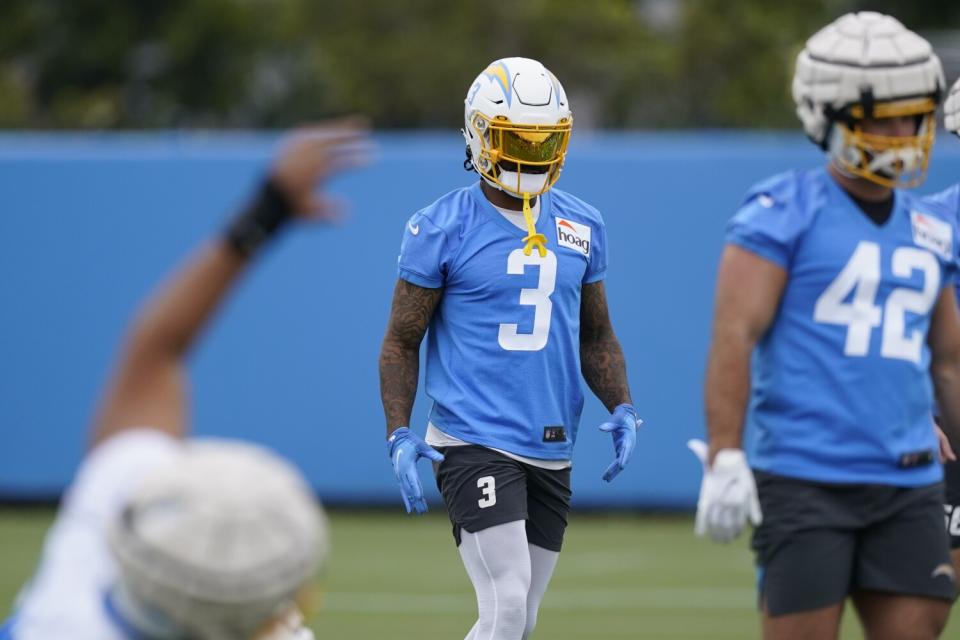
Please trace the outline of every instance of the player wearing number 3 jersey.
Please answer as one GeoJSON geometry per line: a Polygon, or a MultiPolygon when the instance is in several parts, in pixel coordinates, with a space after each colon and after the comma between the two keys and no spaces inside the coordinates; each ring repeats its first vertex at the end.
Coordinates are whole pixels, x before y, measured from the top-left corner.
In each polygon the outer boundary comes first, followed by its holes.
{"type": "Polygon", "coordinates": [[[607,267],[606,231],[599,213],[580,199],[552,188],[564,161],[573,119],[561,83],[537,61],[512,57],[494,62],[473,83],[466,98],[465,129],[469,167],[482,176],[476,184],[451,192],[411,217],[406,224],[399,260],[399,276],[381,358],[381,391],[387,420],[388,448],[408,511],[426,511],[415,462],[422,456],[434,460],[438,484],[454,528],[454,537],[477,594],[479,617],[467,639],[517,640],[528,637],[561,548],[570,498],[570,463],[583,404],[580,373],[613,416],[600,427],[613,435],[616,458],[603,475],[608,482],[624,468],[634,447],[639,420],[632,406],[622,352],[610,325],[603,285],[607,267]],[[433,402],[425,440],[407,427],[416,390],[420,341],[428,328],[426,390],[433,402]]]}
{"type": "Polygon", "coordinates": [[[425,288],[444,288],[427,337],[427,393],[434,401],[429,423],[444,433],[474,444],[502,449],[526,457],[565,461],[570,459],[583,398],[579,380],[579,356],[580,288],[604,279],[606,265],[604,231],[598,212],[576,199],[555,189],[539,197],[537,230],[555,236],[544,256],[523,251],[524,232],[498,211],[484,195],[479,184],[449,194],[415,215],[411,223],[420,228],[415,236],[407,226],[398,267],[401,280],[425,288]],[[556,244],[556,232],[576,223],[591,243],[589,253],[556,244]]]}
{"type": "Polygon", "coordinates": [[[955,293],[957,231],[946,212],[905,190],[923,180],[935,129],[934,114],[945,85],[941,67],[929,44],[890,16],[867,12],[845,15],[810,38],[798,58],[792,91],[807,134],[828,153],[827,168],[782,174],[753,187],[729,225],[718,277],[716,308],[706,387],[709,446],[697,517],[697,531],[728,542],[752,519],[765,638],[836,638],[845,599],[850,596],[868,638],[937,638],[944,627],[956,586],[943,521],[943,489],[939,442],[931,416],[934,385],[946,431],[960,428],[960,328],[955,293]],[[749,466],[740,445],[744,423],[752,434],[749,466]]]}

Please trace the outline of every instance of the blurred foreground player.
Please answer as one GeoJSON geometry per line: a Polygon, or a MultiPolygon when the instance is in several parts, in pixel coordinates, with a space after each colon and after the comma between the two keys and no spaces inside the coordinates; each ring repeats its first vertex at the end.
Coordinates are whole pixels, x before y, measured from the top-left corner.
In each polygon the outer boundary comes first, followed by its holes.
{"type": "MultiPolygon", "coordinates": [[[[960,462],[954,460],[944,465],[946,490],[945,513],[947,530],[950,537],[953,562],[956,573],[960,576],[960,462]]],[[[960,79],[953,86],[947,98],[944,109],[945,115],[945,128],[960,137],[960,79]]],[[[945,207],[956,224],[960,225],[960,181],[949,188],[925,199],[945,207]]],[[[954,434],[951,444],[954,452],[960,452],[960,439],[954,434]]]]}
{"type": "Polygon", "coordinates": [[[607,265],[606,231],[600,213],[580,199],[551,187],[560,176],[573,119],[562,85],[540,62],[524,58],[507,58],[493,62],[471,85],[465,101],[466,166],[482,176],[471,186],[453,191],[411,217],[406,226],[399,261],[399,275],[380,359],[381,391],[387,422],[388,449],[408,512],[427,510],[415,462],[422,456],[433,460],[457,546],[477,596],[479,618],[467,636],[468,640],[519,640],[530,635],[561,548],[569,510],[571,457],[583,403],[580,373],[612,415],[599,429],[613,435],[616,457],[602,477],[609,482],[625,467],[634,447],[639,420],[632,405],[623,354],[609,321],[604,283],[607,265]],[[417,386],[420,343],[428,328],[426,391],[433,400],[425,440],[408,428],[417,386]]]}
{"type": "Polygon", "coordinates": [[[764,638],[836,638],[846,597],[850,596],[869,639],[933,639],[944,629],[956,588],[943,521],[943,490],[940,444],[931,419],[931,376],[946,431],[960,432],[960,324],[954,288],[957,243],[956,228],[943,211],[906,191],[924,178],[935,129],[935,109],[944,89],[941,65],[928,43],[889,16],[868,12],[845,15],[811,37],[798,57],[792,92],[807,135],[828,154],[826,168],[780,174],[754,187],[730,223],[719,271],[713,334],[706,383],[707,422],[710,439],[697,514],[697,532],[725,542],[739,534],[749,518],[757,525],[754,537],[764,638]],[[756,438],[749,466],[740,445],[745,421],[756,438]],[[757,355],[751,383],[751,353],[757,355]]]}
{"type": "Polygon", "coordinates": [[[39,568],[17,602],[15,614],[0,633],[3,640],[309,640],[314,634],[304,627],[296,601],[323,559],[327,535],[325,522],[312,493],[295,467],[262,447],[226,440],[182,441],[187,429],[187,387],[185,363],[195,340],[257,251],[292,218],[321,222],[337,215],[333,205],[313,190],[330,175],[355,163],[363,134],[353,123],[347,122],[306,130],[291,138],[272,166],[270,177],[244,212],[232,221],[223,237],[204,247],[149,300],[133,324],[94,427],[92,451],[84,461],[48,535],[39,568]]]}

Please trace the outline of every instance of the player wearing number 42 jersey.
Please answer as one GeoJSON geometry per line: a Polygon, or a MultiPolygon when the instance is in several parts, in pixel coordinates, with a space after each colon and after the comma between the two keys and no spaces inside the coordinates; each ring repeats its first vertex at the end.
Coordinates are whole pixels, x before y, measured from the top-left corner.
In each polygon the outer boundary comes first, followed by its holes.
{"type": "MultiPolygon", "coordinates": [[[[954,460],[945,464],[946,499],[945,503],[946,525],[950,536],[954,570],[960,575],[960,461],[954,460]]],[[[927,198],[925,201],[944,207],[952,220],[960,226],[960,182],[945,190],[927,198]]],[[[960,136],[960,79],[953,86],[944,105],[944,122],[946,130],[960,136]]],[[[953,452],[960,452],[960,437],[954,436],[951,442],[953,452]]]]}
{"type": "Polygon", "coordinates": [[[714,328],[706,384],[708,443],[693,444],[706,465],[697,514],[697,532],[725,542],[738,535],[749,518],[756,526],[753,539],[765,638],[831,638],[837,635],[846,597],[851,597],[867,638],[937,638],[944,627],[956,587],[943,520],[942,440],[932,421],[932,397],[935,390],[945,431],[960,431],[960,323],[955,294],[957,230],[944,210],[905,190],[923,181],[934,135],[936,106],[945,86],[940,63],[928,42],[889,16],[865,12],[843,16],[811,37],[798,57],[792,90],[806,134],[828,154],[826,168],[781,174],[754,187],[730,223],[718,277],[714,328]],[[741,446],[744,425],[753,434],[749,465],[741,446]]]}
{"type": "Polygon", "coordinates": [[[477,170],[482,180],[452,192],[410,217],[404,232],[391,316],[381,355],[381,390],[387,421],[388,449],[408,511],[426,510],[415,462],[422,456],[432,460],[460,553],[477,593],[479,616],[467,639],[516,640],[528,637],[561,548],[570,498],[570,464],[583,402],[579,373],[613,415],[600,429],[612,433],[617,457],[603,476],[608,482],[624,468],[633,448],[639,421],[632,405],[622,353],[609,321],[603,283],[607,267],[606,229],[598,212],[578,198],[551,188],[561,172],[573,120],[562,85],[539,61],[510,57],[491,64],[470,86],[465,103],[466,167],[477,170]],[[433,401],[425,440],[407,427],[416,390],[420,342],[428,327],[426,391],[433,401]]]}

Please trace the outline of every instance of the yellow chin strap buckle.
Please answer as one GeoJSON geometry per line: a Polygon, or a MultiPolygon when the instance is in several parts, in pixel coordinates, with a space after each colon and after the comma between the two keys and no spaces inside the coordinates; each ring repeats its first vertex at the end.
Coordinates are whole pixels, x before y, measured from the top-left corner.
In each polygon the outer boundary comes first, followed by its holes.
{"type": "Polygon", "coordinates": [[[536,246],[540,257],[545,258],[547,254],[546,244],[547,240],[546,236],[540,233],[537,233],[533,219],[530,204],[530,193],[523,193],[523,213],[525,222],[527,226],[528,234],[523,240],[525,241],[524,254],[530,256],[533,247],[536,246]]]}

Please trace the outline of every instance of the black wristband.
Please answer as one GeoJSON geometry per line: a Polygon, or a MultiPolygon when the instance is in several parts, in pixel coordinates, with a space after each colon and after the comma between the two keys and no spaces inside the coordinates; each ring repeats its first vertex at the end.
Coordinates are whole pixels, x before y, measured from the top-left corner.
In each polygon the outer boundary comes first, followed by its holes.
{"type": "Polygon", "coordinates": [[[268,179],[263,183],[249,203],[232,219],[225,229],[224,238],[228,245],[239,253],[248,257],[254,254],[289,221],[293,212],[292,206],[286,196],[272,180],[268,179]]]}

